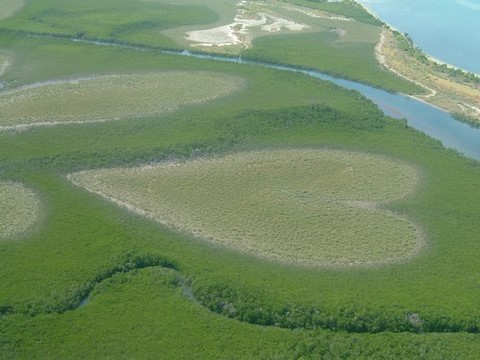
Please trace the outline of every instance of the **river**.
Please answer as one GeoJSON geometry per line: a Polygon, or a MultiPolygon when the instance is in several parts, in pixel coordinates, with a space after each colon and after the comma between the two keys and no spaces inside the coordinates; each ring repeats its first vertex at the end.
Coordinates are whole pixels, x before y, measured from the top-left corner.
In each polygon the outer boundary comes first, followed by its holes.
{"type": "Polygon", "coordinates": [[[342,87],[358,91],[379,106],[386,115],[399,119],[406,119],[409,125],[442,142],[444,146],[454,149],[469,157],[480,160],[480,128],[474,128],[453,118],[449,113],[429,104],[408,96],[392,93],[366,85],[352,81],[334,77],[317,71],[306,70],[292,66],[287,66],[248,60],[241,60],[241,58],[217,56],[191,53],[186,50],[180,53],[172,52],[168,53],[201,58],[238,63],[306,74],[312,77],[333,82],[342,87]]]}
{"type": "Polygon", "coordinates": [[[398,119],[405,119],[409,125],[442,142],[444,146],[454,149],[468,157],[480,160],[480,128],[475,128],[456,120],[446,112],[438,108],[408,96],[390,93],[380,89],[352,81],[334,77],[317,71],[307,70],[293,66],[280,65],[258,61],[244,60],[240,57],[222,56],[200,53],[193,53],[186,50],[176,51],[154,49],[146,47],[82,39],[74,39],[75,42],[104,46],[108,46],[145,51],[151,51],[164,54],[189,57],[235,63],[244,66],[256,66],[285,71],[300,73],[316,78],[333,82],[342,87],[358,91],[379,106],[385,114],[398,119]]]}

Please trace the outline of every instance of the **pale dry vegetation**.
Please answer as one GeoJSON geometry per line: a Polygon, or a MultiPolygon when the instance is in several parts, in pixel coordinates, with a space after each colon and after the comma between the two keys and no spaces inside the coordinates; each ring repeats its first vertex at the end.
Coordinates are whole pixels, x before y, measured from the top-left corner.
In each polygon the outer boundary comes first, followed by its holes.
{"type": "Polygon", "coordinates": [[[16,11],[20,9],[24,5],[24,1],[22,0],[1,0],[0,3],[0,19],[4,19],[10,17],[16,11]]]}
{"type": "Polygon", "coordinates": [[[53,81],[29,85],[0,95],[0,129],[61,123],[102,121],[155,115],[173,111],[184,105],[203,102],[227,95],[241,87],[243,83],[242,79],[217,73],[195,71],[191,72],[183,72],[179,71],[125,75],[104,76],[62,81],[53,81]]]}
{"type": "Polygon", "coordinates": [[[32,191],[21,184],[10,182],[0,181],[0,240],[6,240],[14,238],[31,228],[37,222],[40,212],[40,201],[37,195],[32,191]]]}
{"type": "Polygon", "coordinates": [[[384,29],[377,47],[377,57],[380,63],[394,72],[422,86],[426,91],[426,95],[418,97],[430,103],[453,113],[461,113],[475,120],[480,124],[480,85],[457,80],[452,76],[445,72],[438,71],[438,66],[431,60],[427,61],[418,59],[409,52],[402,49],[398,41],[391,29],[384,29]]]}
{"type": "Polygon", "coordinates": [[[232,248],[262,257],[288,263],[316,266],[342,266],[380,264],[407,258],[418,252],[422,244],[419,228],[405,217],[384,208],[388,203],[402,198],[413,191],[417,180],[416,170],[408,164],[376,155],[330,150],[296,149],[248,152],[230,155],[221,158],[194,160],[182,163],[169,163],[133,168],[118,168],[79,172],[69,176],[73,182],[136,212],[149,217],[165,225],[232,248]]]}

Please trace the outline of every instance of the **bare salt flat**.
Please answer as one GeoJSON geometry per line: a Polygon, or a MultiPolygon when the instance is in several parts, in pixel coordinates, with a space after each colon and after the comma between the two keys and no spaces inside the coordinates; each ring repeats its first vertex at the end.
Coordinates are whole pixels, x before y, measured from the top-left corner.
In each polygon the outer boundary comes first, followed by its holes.
{"type": "Polygon", "coordinates": [[[191,42],[195,43],[194,46],[228,46],[241,44],[245,47],[249,47],[253,36],[251,31],[258,30],[266,33],[277,32],[282,30],[289,31],[301,31],[310,28],[309,25],[296,22],[292,20],[284,18],[270,11],[264,7],[260,7],[253,2],[242,0],[237,5],[237,13],[232,23],[208,29],[189,31],[186,34],[186,39],[191,42]]]}

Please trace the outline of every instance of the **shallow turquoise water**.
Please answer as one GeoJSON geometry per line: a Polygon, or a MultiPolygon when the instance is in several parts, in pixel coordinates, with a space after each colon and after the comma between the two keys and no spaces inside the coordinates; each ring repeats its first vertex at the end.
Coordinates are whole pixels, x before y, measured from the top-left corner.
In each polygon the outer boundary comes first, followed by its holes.
{"type": "Polygon", "coordinates": [[[475,73],[480,74],[480,0],[356,0],[386,22],[400,31],[409,34],[416,44],[419,47],[427,53],[440,60],[475,73]]]}

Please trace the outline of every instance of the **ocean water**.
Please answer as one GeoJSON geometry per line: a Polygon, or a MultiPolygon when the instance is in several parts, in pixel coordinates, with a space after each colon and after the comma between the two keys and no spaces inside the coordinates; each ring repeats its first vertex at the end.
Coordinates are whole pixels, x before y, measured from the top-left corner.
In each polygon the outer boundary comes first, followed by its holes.
{"type": "Polygon", "coordinates": [[[475,73],[480,74],[480,0],[356,0],[383,20],[401,32],[408,33],[415,43],[419,47],[428,54],[439,60],[475,73]]]}

